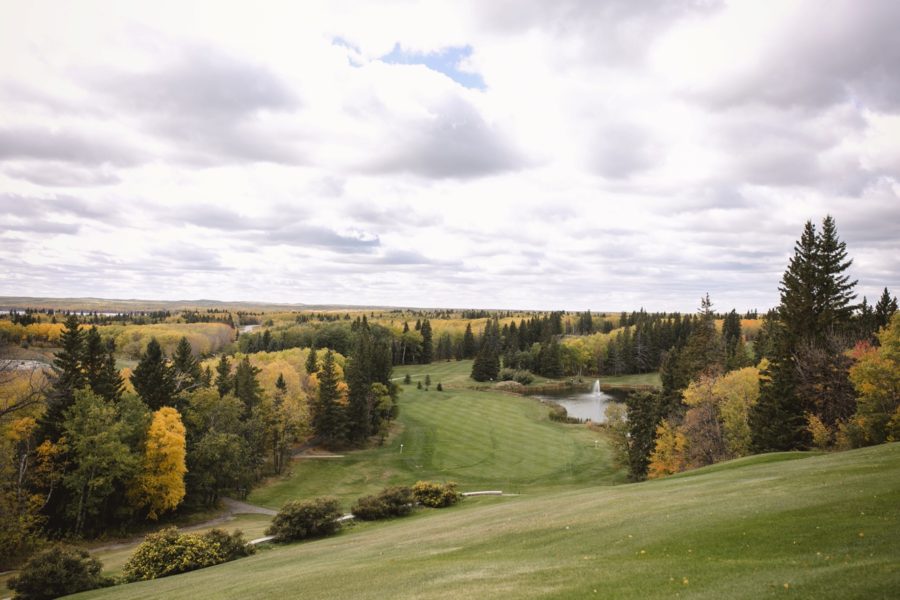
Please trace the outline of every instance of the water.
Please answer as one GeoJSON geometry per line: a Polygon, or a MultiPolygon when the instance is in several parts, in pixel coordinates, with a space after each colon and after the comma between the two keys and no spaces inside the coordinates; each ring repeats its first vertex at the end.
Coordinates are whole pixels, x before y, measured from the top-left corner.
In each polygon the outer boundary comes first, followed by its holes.
{"type": "Polygon", "coordinates": [[[606,421],[605,412],[608,403],[622,400],[621,394],[614,393],[612,394],[601,391],[599,379],[592,384],[591,392],[577,392],[573,393],[537,395],[540,399],[554,402],[562,406],[566,409],[568,416],[585,421],[589,420],[596,423],[602,423],[606,421]]]}

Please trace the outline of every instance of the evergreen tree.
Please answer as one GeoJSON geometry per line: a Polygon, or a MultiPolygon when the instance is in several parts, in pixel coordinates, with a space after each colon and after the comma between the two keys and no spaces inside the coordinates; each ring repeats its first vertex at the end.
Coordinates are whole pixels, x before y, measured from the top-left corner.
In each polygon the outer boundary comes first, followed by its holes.
{"type": "Polygon", "coordinates": [[[844,273],[851,266],[853,261],[847,259],[846,244],[838,238],[834,220],[829,214],[823,221],[822,229],[816,241],[817,247],[817,299],[816,308],[818,319],[818,330],[820,335],[843,330],[850,324],[855,306],[850,303],[857,297],[852,291],[858,281],[850,281],[850,277],[844,273]]]}
{"type": "Polygon", "coordinates": [[[124,388],[124,382],[116,366],[115,353],[115,343],[113,339],[108,339],[106,346],[106,352],[100,376],[96,382],[91,386],[94,392],[107,400],[118,402],[121,398],[124,388]]]}
{"type": "Polygon", "coordinates": [[[180,339],[173,357],[172,364],[176,387],[177,392],[193,389],[200,385],[202,378],[202,374],[199,362],[193,355],[193,350],[187,338],[184,336],[180,339]]]}
{"type": "Polygon", "coordinates": [[[312,346],[310,349],[305,365],[306,370],[308,374],[312,374],[318,372],[318,363],[316,347],[312,346]]]}
{"type": "Polygon", "coordinates": [[[156,411],[165,406],[174,406],[174,397],[176,392],[174,374],[159,344],[155,338],[151,338],[146,350],[142,355],[130,379],[136,392],[152,411],[156,411]]]}
{"type": "Polygon", "coordinates": [[[425,319],[421,325],[420,333],[422,337],[422,343],[421,362],[424,364],[430,364],[433,359],[433,349],[432,328],[429,320],[425,319]]]}
{"type": "Polygon", "coordinates": [[[475,358],[471,374],[472,379],[479,381],[487,381],[496,379],[499,373],[500,368],[499,351],[499,322],[495,319],[494,321],[488,320],[486,324],[481,346],[475,358]]]}
{"type": "Polygon", "coordinates": [[[218,391],[220,397],[223,397],[231,391],[232,387],[231,369],[227,357],[223,354],[220,358],[219,362],[217,363],[215,385],[218,391]]]}
{"type": "Polygon", "coordinates": [[[96,388],[104,377],[107,353],[107,350],[97,329],[96,326],[92,326],[84,336],[84,340],[82,356],[82,370],[88,386],[96,392],[96,388]]]}
{"type": "Polygon", "coordinates": [[[333,353],[329,347],[326,352],[320,373],[318,397],[313,413],[313,426],[316,433],[329,445],[341,444],[345,437],[345,424],[343,411],[339,403],[338,378],[335,366],[333,353]]]}
{"type": "Polygon", "coordinates": [[[47,408],[40,420],[39,439],[57,440],[61,434],[66,410],[73,404],[75,392],[84,387],[87,383],[82,367],[84,336],[80,330],[77,318],[73,315],[69,315],[65,322],[60,338],[61,350],[55,355],[52,388],[47,399],[47,408]]]}
{"type": "Polygon", "coordinates": [[[885,287],[881,296],[874,309],[874,319],[876,331],[886,327],[891,321],[892,316],[898,309],[898,302],[896,296],[892,298],[887,287],[885,287]]]}
{"type": "Polygon", "coordinates": [[[287,390],[287,385],[282,373],[280,373],[276,381],[275,385],[277,392],[282,398],[286,394],[287,390]]]}
{"type": "Polygon", "coordinates": [[[212,370],[208,364],[203,370],[202,378],[201,382],[203,387],[211,387],[213,380],[212,370]]]}
{"type": "Polygon", "coordinates": [[[353,348],[345,369],[346,381],[349,387],[347,410],[347,433],[350,440],[356,443],[361,443],[371,434],[372,410],[370,399],[370,387],[373,382],[372,372],[372,343],[371,334],[367,325],[358,330],[353,348]]]}
{"type": "Polygon", "coordinates": [[[656,429],[663,417],[663,401],[658,393],[641,391],[629,394],[626,399],[627,415],[627,452],[630,476],[633,480],[638,481],[645,479],[650,461],[650,456],[655,446],[656,429]]]}
{"type": "Polygon", "coordinates": [[[462,352],[463,358],[467,359],[474,358],[477,350],[475,339],[472,331],[471,324],[467,322],[467,324],[463,339],[463,348],[462,352]]]}
{"type": "Polygon", "coordinates": [[[262,397],[262,389],[257,379],[260,369],[251,365],[248,357],[244,357],[239,363],[235,371],[233,387],[234,394],[243,404],[245,408],[245,416],[249,416],[253,409],[260,404],[262,397]]]}

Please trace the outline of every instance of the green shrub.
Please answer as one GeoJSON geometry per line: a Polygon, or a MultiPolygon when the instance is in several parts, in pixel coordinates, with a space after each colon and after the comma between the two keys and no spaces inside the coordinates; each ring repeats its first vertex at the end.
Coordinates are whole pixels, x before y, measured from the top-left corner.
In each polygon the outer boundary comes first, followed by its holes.
{"type": "Polygon", "coordinates": [[[208,542],[219,546],[219,552],[223,557],[225,562],[254,554],[256,551],[256,547],[248,543],[240,530],[235,530],[230,534],[224,530],[216,528],[204,533],[201,537],[208,542]]]}
{"type": "Polygon", "coordinates": [[[340,528],[340,523],[336,520],[341,516],[340,505],[336,498],[321,497],[307,501],[289,501],[280,510],[265,534],[275,536],[276,541],[288,541],[327,536],[335,532],[340,528]]]}
{"type": "Polygon", "coordinates": [[[436,387],[436,390],[439,391],[443,391],[443,387],[441,382],[439,382],[436,387]]]}
{"type": "Polygon", "coordinates": [[[528,385],[534,382],[534,375],[530,372],[526,370],[520,370],[515,372],[513,380],[523,385],[528,385]]]}
{"type": "Polygon", "coordinates": [[[411,375],[408,373],[407,373],[404,378],[403,383],[407,385],[411,383],[411,375]]]}
{"type": "Polygon", "coordinates": [[[497,377],[499,381],[513,381],[517,370],[508,367],[500,370],[497,377]]]}
{"type": "Polygon", "coordinates": [[[359,498],[350,510],[356,518],[368,521],[404,516],[411,512],[414,500],[412,489],[405,486],[397,486],[383,489],[377,496],[367,496],[359,498]]]}
{"type": "Polygon", "coordinates": [[[24,565],[19,574],[8,581],[7,586],[16,592],[15,598],[22,600],[46,600],[110,585],[114,582],[101,575],[102,563],[83,549],[61,546],[54,546],[35,555],[24,565]]]}
{"type": "Polygon", "coordinates": [[[433,508],[440,508],[449,506],[455,504],[461,499],[461,495],[456,491],[456,484],[451,482],[443,484],[426,481],[419,481],[413,486],[412,490],[415,500],[425,506],[433,508]]]}

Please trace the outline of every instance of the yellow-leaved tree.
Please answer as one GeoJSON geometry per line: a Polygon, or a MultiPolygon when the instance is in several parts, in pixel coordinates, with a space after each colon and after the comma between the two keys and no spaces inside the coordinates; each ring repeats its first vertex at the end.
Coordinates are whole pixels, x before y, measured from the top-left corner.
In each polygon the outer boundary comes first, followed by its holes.
{"type": "Polygon", "coordinates": [[[134,506],[147,509],[149,519],[156,520],[161,513],[175,509],[185,496],[184,476],[187,471],[185,460],[186,454],[185,428],[180,415],[176,409],[169,407],[163,407],[154,412],[147,436],[146,446],[141,470],[129,492],[129,496],[134,506]]]}
{"type": "Polygon", "coordinates": [[[648,478],[653,479],[680,472],[686,467],[686,460],[687,438],[681,430],[665,419],[656,429],[656,441],[655,448],[650,457],[650,463],[648,467],[648,478]]]}
{"type": "Polygon", "coordinates": [[[900,312],[897,312],[885,328],[878,333],[879,347],[858,349],[855,353],[856,362],[850,370],[850,379],[859,395],[857,402],[857,410],[849,425],[843,428],[860,431],[851,442],[843,444],[857,446],[883,443],[887,441],[900,441],[900,312]]]}

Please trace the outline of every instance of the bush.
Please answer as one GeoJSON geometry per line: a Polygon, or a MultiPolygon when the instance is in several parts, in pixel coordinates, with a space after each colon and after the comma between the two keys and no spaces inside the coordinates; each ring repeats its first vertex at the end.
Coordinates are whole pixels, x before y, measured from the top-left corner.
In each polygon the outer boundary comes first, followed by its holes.
{"type": "Polygon", "coordinates": [[[504,368],[499,371],[498,376],[498,380],[503,381],[513,381],[517,370],[510,368],[504,368]]]}
{"type": "Polygon", "coordinates": [[[414,500],[412,488],[404,486],[384,488],[377,496],[367,496],[359,498],[350,510],[356,518],[368,521],[404,516],[409,514],[412,510],[412,504],[414,500]]]}
{"type": "Polygon", "coordinates": [[[219,546],[197,535],[179,533],[177,527],[169,527],[158,532],[147,535],[129,559],[123,570],[124,579],[129,582],[154,579],[198,569],[218,564],[226,560],[219,550],[219,546]]]}
{"type": "Polygon", "coordinates": [[[442,383],[439,382],[436,387],[436,390],[439,391],[443,391],[443,388],[442,383]]]}
{"type": "Polygon", "coordinates": [[[534,375],[530,372],[526,370],[520,370],[515,372],[513,379],[517,382],[523,385],[528,385],[534,382],[534,375]]]}
{"type": "Polygon", "coordinates": [[[335,533],[340,527],[340,523],[336,520],[341,516],[340,505],[336,498],[322,497],[307,501],[290,501],[285,504],[274,518],[270,527],[266,530],[266,534],[274,536],[276,541],[287,541],[326,536],[335,533]]]}
{"type": "Polygon", "coordinates": [[[205,533],[201,536],[205,541],[218,546],[220,555],[224,558],[224,562],[251,555],[256,552],[256,548],[247,542],[240,530],[234,530],[231,534],[221,529],[216,528],[205,533]]]}
{"type": "Polygon", "coordinates": [[[107,586],[113,584],[111,580],[101,575],[102,563],[84,550],[65,546],[54,546],[35,555],[24,565],[19,574],[8,581],[7,586],[16,592],[15,598],[25,600],[47,600],[79,592],[107,586]]]}
{"type": "Polygon", "coordinates": [[[460,500],[461,496],[456,490],[456,484],[451,482],[444,484],[433,482],[423,481],[419,481],[412,488],[413,495],[416,501],[427,507],[438,508],[446,507],[455,504],[460,500]]]}
{"type": "Polygon", "coordinates": [[[411,375],[408,373],[407,373],[404,378],[403,383],[407,385],[411,383],[411,375]]]}

